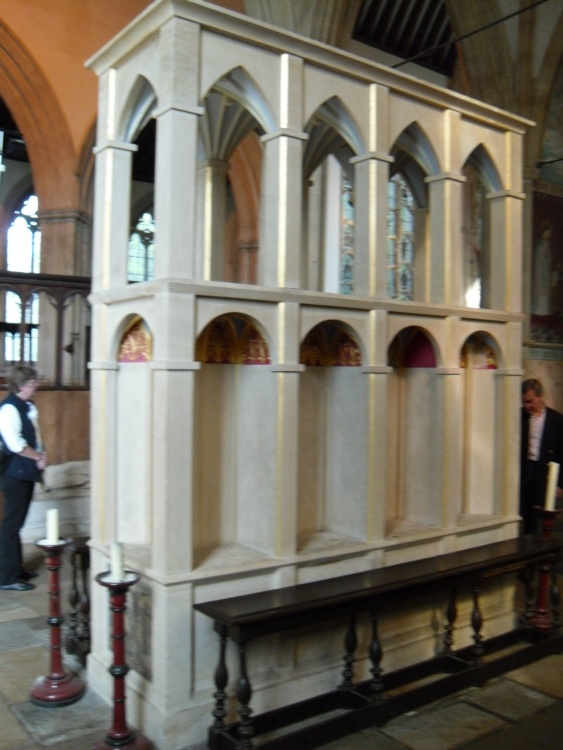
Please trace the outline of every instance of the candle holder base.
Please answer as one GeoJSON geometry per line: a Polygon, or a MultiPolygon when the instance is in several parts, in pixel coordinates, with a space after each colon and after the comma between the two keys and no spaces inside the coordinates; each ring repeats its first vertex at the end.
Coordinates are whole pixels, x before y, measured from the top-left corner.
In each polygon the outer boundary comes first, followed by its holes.
{"type": "Polygon", "coordinates": [[[39,677],[35,682],[30,695],[30,699],[33,704],[43,707],[60,707],[70,705],[81,699],[85,691],[85,684],[76,676],[68,674],[59,679],[48,676],[39,677]]]}
{"type": "Polygon", "coordinates": [[[91,750],[115,750],[115,748],[126,748],[126,750],[154,750],[154,746],[152,744],[143,734],[136,733],[119,740],[117,740],[109,736],[104,740],[98,742],[92,746],[91,750]]]}

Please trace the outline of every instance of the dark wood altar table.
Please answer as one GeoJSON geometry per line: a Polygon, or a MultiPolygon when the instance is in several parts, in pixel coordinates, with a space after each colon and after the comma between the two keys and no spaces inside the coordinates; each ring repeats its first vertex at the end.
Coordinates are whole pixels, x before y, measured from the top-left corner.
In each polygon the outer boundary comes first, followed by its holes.
{"type": "Polygon", "coordinates": [[[425,559],[325,580],[198,604],[193,608],[212,619],[219,638],[219,661],[215,672],[214,721],[209,731],[208,747],[214,750],[255,748],[253,738],[268,733],[268,739],[260,742],[260,748],[307,750],[369,726],[380,726],[394,716],[486,680],[551,653],[560,652],[563,646],[559,617],[559,591],[554,574],[549,576],[548,602],[539,601],[538,570],[553,570],[563,547],[563,537],[545,538],[527,536],[425,559]],[[252,717],[252,688],[246,665],[247,644],[255,638],[305,626],[326,625],[340,618],[346,618],[342,680],[335,690],[252,717]],[[382,647],[377,625],[381,612],[438,593],[446,597],[442,653],[437,656],[385,675],[381,669],[382,647]],[[487,580],[512,575],[524,586],[523,606],[515,627],[507,633],[486,640],[481,633],[483,625],[479,602],[480,589],[487,580]],[[369,649],[371,680],[355,680],[354,666],[357,643],[356,622],[360,615],[371,620],[371,641],[369,649]],[[239,670],[236,691],[239,721],[226,724],[227,681],[226,648],[228,639],[237,645],[239,670]],[[473,644],[455,651],[453,634],[457,615],[457,597],[460,592],[469,593],[472,600],[471,623],[473,644]]]}

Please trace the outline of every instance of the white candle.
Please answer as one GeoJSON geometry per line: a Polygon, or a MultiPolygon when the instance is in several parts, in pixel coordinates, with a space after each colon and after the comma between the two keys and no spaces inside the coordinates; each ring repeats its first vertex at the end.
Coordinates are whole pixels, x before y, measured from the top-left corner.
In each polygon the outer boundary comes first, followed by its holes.
{"type": "Polygon", "coordinates": [[[122,545],[118,542],[113,542],[111,548],[111,576],[112,580],[122,580],[124,577],[123,560],[122,545]]]}
{"type": "Polygon", "coordinates": [[[47,511],[47,544],[51,545],[55,545],[59,543],[58,513],[58,509],[51,509],[47,511]]]}
{"type": "Polygon", "coordinates": [[[555,511],[555,508],[557,487],[560,465],[554,462],[548,462],[548,479],[545,500],[545,510],[555,511]]]}

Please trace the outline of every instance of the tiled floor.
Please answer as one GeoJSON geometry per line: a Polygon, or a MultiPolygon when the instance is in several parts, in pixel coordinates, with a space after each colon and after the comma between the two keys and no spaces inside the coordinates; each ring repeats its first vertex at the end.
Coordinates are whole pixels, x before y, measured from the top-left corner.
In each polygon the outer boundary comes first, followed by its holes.
{"type": "MultiPolygon", "coordinates": [[[[560,750],[563,746],[563,655],[554,655],[492,681],[482,688],[471,688],[450,698],[431,704],[415,713],[398,717],[382,728],[366,730],[324,746],[323,750],[453,750],[458,747],[473,750],[560,750]]],[[[0,591],[0,750],[90,750],[94,744],[104,739],[111,726],[111,709],[93,692],[88,691],[79,702],[66,707],[44,708],[30,703],[29,696],[34,680],[49,671],[49,628],[46,621],[48,603],[47,578],[42,555],[37,549],[26,549],[27,565],[40,573],[36,590],[24,593],[0,591]]],[[[61,570],[62,587],[68,585],[69,565],[66,561],[61,570]]],[[[70,657],[66,662],[66,669],[80,672],[80,664],[70,657]]],[[[204,741],[195,747],[183,750],[204,750],[204,741]]],[[[293,743],[288,742],[288,750],[301,750],[293,743]]],[[[67,606],[62,595],[61,602],[64,610],[67,606]]],[[[156,750],[179,750],[175,748],[159,748],[156,750]]]]}

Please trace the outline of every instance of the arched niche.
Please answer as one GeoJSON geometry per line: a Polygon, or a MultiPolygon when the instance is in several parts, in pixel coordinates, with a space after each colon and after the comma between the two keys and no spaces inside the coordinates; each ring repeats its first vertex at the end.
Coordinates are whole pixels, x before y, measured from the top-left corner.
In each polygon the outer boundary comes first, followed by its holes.
{"type": "Polygon", "coordinates": [[[138,314],[132,314],[122,320],[115,333],[115,359],[117,363],[115,386],[115,447],[114,464],[116,495],[116,539],[133,544],[147,544],[150,539],[150,504],[152,468],[151,464],[152,456],[151,444],[154,432],[153,415],[153,404],[150,397],[152,372],[151,365],[154,344],[152,332],[146,320],[138,314]]]}
{"type": "Polygon", "coordinates": [[[356,154],[364,152],[364,143],[357,124],[352,114],[338,97],[332,97],[323,103],[313,114],[304,129],[308,136],[303,157],[304,203],[303,201],[305,244],[305,287],[309,289],[347,294],[354,293],[354,246],[355,226],[354,195],[355,181],[354,168],[350,161],[356,154]]]}
{"type": "Polygon", "coordinates": [[[412,325],[398,332],[388,347],[388,364],[392,369],[389,380],[387,415],[387,478],[388,500],[386,512],[388,534],[408,534],[427,527],[440,527],[442,517],[442,461],[444,441],[443,427],[444,415],[443,377],[437,372],[439,350],[436,342],[426,329],[412,325]]]}
{"type": "Polygon", "coordinates": [[[503,463],[502,432],[504,421],[502,417],[503,400],[499,391],[499,380],[496,372],[501,363],[501,352],[495,339],[485,331],[475,331],[466,338],[460,349],[460,366],[462,370],[463,426],[462,436],[463,474],[461,517],[493,515],[497,512],[502,485],[502,472],[498,469],[503,463]]]}
{"type": "Polygon", "coordinates": [[[198,122],[198,201],[201,208],[199,214],[203,219],[199,226],[198,243],[200,251],[200,273],[203,279],[255,283],[257,277],[262,147],[257,138],[273,127],[273,119],[265,98],[253,79],[243,67],[237,67],[217,80],[202,99],[204,111],[198,122]],[[252,206],[250,215],[247,207],[252,206]]]}
{"type": "MultiPolygon", "coordinates": [[[[503,286],[502,279],[496,279],[491,255],[493,243],[492,235],[494,224],[490,195],[498,194],[502,189],[502,182],[498,171],[487,149],[481,143],[469,155],[461,170],[466,180],[463,187],[463,278],[465,305],[472,307],[492,307],[495,301],[491,295],[496,285],[503,286]]],[[[497,235],[497,242],[503,238],[497,235]]]]}
{"type": "Polygon", "coordinates": [[[362,353],[359,335],[348,326],[336,319],[317,324],[303,338],[300,349],[300,362],[306,369],[300,376],[298,441],[299,445],[297,526],[299,548],[303,549],[319,544],[329,543],[332,538],[365,539],[366,531],[368,456],[368,424],[366,407],[367,381],[360,369],[362,353]]]}
{"type": "Polygon", "coordinates": [[[211,320],[198,337],[195,348],[197,360],[201,362],[201,368],[196,375],[196,394],[195,403],[193,540],[195,566],[200,565],[212,554],[227,554],[234,549],[246,550],[245,554],[274,554],[274,524],[275,490],[270,478],[275,474],[276,396],[276,380],[270,368],[270,346],[259,323],[248,315],[226,314],[211,320]]]}
{"type": "Polygon", "coordinates": [[[388,293],[390,297],[425,301],[428,295],[426,266],[431,210],[429,190],[426,178],[439,172],[439,163],[432,145],[423,128],[416,122],[406,127],[398,136],[390,151],[393,161],[390,168],[388,190],[388,256],[387,261],[388,275],[399,274],[401,267],[402,245],[406,242],[409,246],[408,272],[409,278],[408,288],[402,295],[398,294],[399,283],[388,283],[388,293]],[[401,194],[408,193],[408,200],[401,194]]]}

